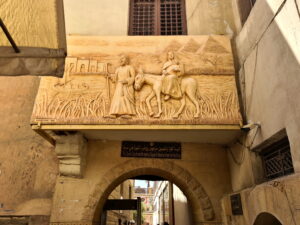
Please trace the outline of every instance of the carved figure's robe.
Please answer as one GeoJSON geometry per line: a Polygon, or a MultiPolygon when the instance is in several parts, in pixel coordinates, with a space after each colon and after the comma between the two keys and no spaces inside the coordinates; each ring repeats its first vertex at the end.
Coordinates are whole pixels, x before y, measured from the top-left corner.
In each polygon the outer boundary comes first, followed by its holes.
{"type": "Polygon", "coordinates": [[[173,65],[177,65],[178,63],[179,62],[168,60],[163,66],[163,74],[165,74],[165,76],[163,80],[162,81],[162,93],[168,95],[169,95],[173,98],[177,99],[182,97],[182,94],[179,81],[177,75],[171,73],[172,67],[173,65]]]}
{"type": "Polygon", "coordinates": [[[129,65],[118,67],[115,73],[116,75],[116,86],[114,94],[111,102],[110,113],[112,115],[134,115],[136,114],[135,110],[135,106],[134,91],[133,87],[135,72],[133,67],[129,65]],[[127,83],[123,84],[122,81],[127,81],[127,83]]]}

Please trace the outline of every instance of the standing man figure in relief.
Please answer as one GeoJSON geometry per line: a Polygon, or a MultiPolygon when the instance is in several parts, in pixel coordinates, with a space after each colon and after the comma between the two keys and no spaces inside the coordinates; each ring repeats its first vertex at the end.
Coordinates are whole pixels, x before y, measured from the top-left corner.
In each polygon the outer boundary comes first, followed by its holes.
{"type": "Polygon", "coordinates": [[[135,70],[129,63],[129,59],[126,55],[121,55],[120,60],[120,67],[117,68],[112,78],[116,85],[115,91],[112,99],[109,113],[111,118],[115,118],[120,115],[122,119],[123,118],[129,119],[136,114],[135,108],[135,104],[134,91],[133,85],[135,77],[135,70]]]}

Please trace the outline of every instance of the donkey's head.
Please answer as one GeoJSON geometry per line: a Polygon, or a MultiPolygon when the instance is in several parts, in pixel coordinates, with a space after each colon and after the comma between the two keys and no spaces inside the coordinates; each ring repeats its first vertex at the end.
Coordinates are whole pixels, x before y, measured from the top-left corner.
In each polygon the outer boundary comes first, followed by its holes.
{"type": "Polygon", "coordinates": [[[135,90],[139,91],[142,87],[145,81],[145,80],[144,76],[143,71],[139,71],[139,72],[135,77],[135,82],[134,86],[135,90]]]}

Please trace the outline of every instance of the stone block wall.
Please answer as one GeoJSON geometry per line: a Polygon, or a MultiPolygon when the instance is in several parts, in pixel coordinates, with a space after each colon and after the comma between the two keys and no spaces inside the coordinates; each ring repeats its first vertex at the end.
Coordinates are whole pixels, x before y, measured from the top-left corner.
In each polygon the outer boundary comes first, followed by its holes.
{"type": "Polygon", "coordinates": [[[194,224],[209,220],[210,221],[221,222],[221,208],[220,201],[222,196],[231,191],[229,180],[229,176],[228,165],[226,159],[226,151],[221,147],[217,145],[183,144],[182,160],[142,159],[135,158],[131,159],[120,157],[121,142],[95,141],[88,141],[88,147],[87,164],[86,171],[82,179],[66,178],[60,177],[57,181],[53,204],[53,208],[51,218],[51,222],[62,222],[98,220],[101,212],[101,204],[103,204],[110,192],[124,180],[133,176],[149,174],[161,176],[172,181],[179,186],[188,198],[192,206],[191,211],[192,215],[198,220],[194,224]]]}

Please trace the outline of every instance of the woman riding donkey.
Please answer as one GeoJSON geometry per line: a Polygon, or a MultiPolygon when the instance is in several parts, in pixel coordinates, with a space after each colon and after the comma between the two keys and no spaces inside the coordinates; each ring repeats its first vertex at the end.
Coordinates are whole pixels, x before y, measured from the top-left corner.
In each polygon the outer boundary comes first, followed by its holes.
{"type": "Polygon", "coordinates": [[[158,118],[162,115],[161,98],[161,93],[165,95],[165,100],[172,98],[176,99],[180,99],[180,107],[173,116],[173,118],[178,118],[181,113],[186,105],[186,96],[190,99],[195,106],[196,107],[196,111],[194,115],[195,118],[199,117],[200,112],[199,109],[199,105],[197,97],[197,83],[195,79],[191,77],[183,77],[179,80],[179,76],[181,75],[181,71],[180,67],[177,62],[174,58],[173,52],[168,52],[168,61],[164,64],[163,68],[163,72],[162,76],[158,76],[153,74],[145,74],[141,71],[135,78],[135,84],[134,86],[136,90],[140,90],[145,83],[151,86],[152,90],[150,94],[146,99],[146,104],[149,111],[149,115],[158,118]],[[154,114],[152,107],[150,102],[153,97],[156,97],[158,108],[157,114],[154,114]]]}
{"type": "Polygon", "coordinates": [[[175,99],[179,99],[182,98],[182,92],[180,87],[180,83],[178,77],[180,71],[174,71],[174,67],[175,69],[177,67],[173,65],[179,65],[179,62],[175,59],[174,52],[171,51],[167,53],[167,55],[168,61],[164,63],[162,71],[162,77],[163,75],[162,84],[162,93],[165,95],[164,100],[168,101],[171,97],[175,99]]]}

